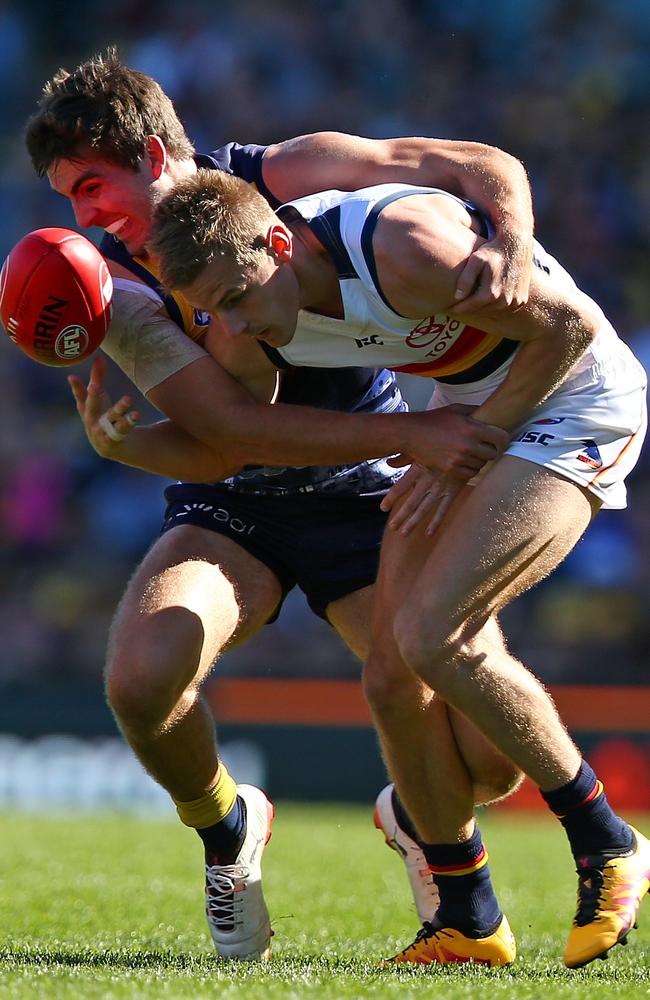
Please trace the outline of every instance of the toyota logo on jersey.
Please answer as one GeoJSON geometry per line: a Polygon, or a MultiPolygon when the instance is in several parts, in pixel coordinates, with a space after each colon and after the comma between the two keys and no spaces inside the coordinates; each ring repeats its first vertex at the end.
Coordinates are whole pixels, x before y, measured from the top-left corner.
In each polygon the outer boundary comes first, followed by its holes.
{"type": "Polygon", "coordinates": [[[442,321],[436,316],[431,316],[417,324],[409,333],[405,341],[408,346],[415,349],[430,348],[429,355],[441,355],[455,342],[466,327],[462,322],[445,316],[442,321]]]}

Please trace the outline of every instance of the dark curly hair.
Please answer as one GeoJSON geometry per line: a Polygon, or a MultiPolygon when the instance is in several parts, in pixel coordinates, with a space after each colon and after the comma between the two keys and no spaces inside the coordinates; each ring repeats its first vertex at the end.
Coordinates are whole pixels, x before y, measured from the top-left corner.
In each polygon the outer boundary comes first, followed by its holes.
{"type": "Polygon", "coordinates": [[[119,165],[135,169],[146,150],[146,140],[149,135],[159,135],[172,158],[183,159],[192,157],[194,149],[175,111],[172,102],[156,81],[147,75],[122,64],[114,47],[109,47],[106,51],[81,64],[72,72],[62,68],[45,84],[36,112],[27,122],[25,140],[32,163],[39,176],[43,176],[55,161],[73,158],[87,147],[102,157],[119,165]]]}

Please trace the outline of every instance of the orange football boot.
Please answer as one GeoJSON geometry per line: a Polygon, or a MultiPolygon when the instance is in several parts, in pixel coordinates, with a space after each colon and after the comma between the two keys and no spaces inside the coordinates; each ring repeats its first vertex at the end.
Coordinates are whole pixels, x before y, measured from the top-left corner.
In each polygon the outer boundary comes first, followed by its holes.
{"type": "Polygon", "coordinates": [[[385,960],[384,965],[408,963],[419,964],[448,964],[472,962],[490,967],[495,967],[511,964],[516,958],[516,943],[506,918],[502,916],[501,921],[493,932],[485,937],[471,938],[452,928],[438,927],[431,923],[425,923],[412,944],[392,958],[385,960]]]}
{"type": "Polygon", "coordinates": [[[629,931],[635,926],[639,907],[650,886],[650,841],[632,827],[635,843],[624,856],[611,857],[607,855],[593,856],[579,859],[577,872],[579,877],[577,910],[565,949],[564,962],[568,968],[579,968],[598,958],[604,958],[615,944],[625,944],[629,931]]]}

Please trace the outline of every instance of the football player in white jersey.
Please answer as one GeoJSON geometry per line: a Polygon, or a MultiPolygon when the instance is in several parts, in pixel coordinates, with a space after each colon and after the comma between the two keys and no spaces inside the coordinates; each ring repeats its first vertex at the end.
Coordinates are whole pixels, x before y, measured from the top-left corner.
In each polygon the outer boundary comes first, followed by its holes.
{"type": "MultiPolygon", "coordinates": [[[[516,944],[491,886],[485,847],[473,818],[472,787],[463,768],[443,773],[430,749],[417,678],[465,716],[533,781],[566,830],[579,875],[578,907],[563,956],[568,967],[583,966],[627,938],[650,882],[650,842],[613,812],[593,771],[575,747],[542,685],[508,651],[495,616],[509,601],[550,573],[570,552],[600,507],[625,507],[624,479],[637,460],[645,431],[646,373],[591,299],[579,291],[566,271],[536,244],[529,300],[517,313],[451,317],[455,285],[469,255],[490,235],[486,221],[471,205],[438,190],[391,184],[350,193],[332,191],[296,201],[273,212],[263,198],[236,179],[201,172],[180,184],[156,207],[151,247],[159,262],[163,283],[215,317],[225,336],[258,340],[277,364],[353,365],[368,353],[388,366],[417,370],[434,379],[433,407],[453,400],[477,405],[474,416],[504,428],[512,437],[506,452],[469,486],[450,483],[444,473],[425,478],[426,491],[438,509],[427,529],[387,531],[377,588],[373,646],[365,668],[365,688],[394,782],[417,830],[441,897],[437,914],[393,961],[440,962],[449,954],[497,965],[513,961],[516,944]]],[[[420,475],[415,469],[392,496],[420,487],[420,475]]]]}
{"type": "MultiPolygon", "coordinates": [[[[483,145],[414,138],[376,141],[326,132],[267,147],[228,144],[207,155],[196,155],[169,100],[154,80],[123,65],[113,51],[50,79],[26,133],[34,166],[71,203],[80,226],[99,226],[108,233],[102,245],[115,280],[114,321],[104,347],[152,402],[175,421],[131,431],[129,401],[110,406],[102,394],[102,364],[96,361],[90,391],[71,377],[89,438],[101,454],[171,476],[194,480],[169,487],[166,528],[130,581],[113,625],[107,664],[107,695],[123,732],[147,769],[171,794],[185,823],[198,830],[205,845],[208,921],[219,955],[242,958],[267,954],[271,929],[259,882],[260,852],[269,829],[269,806],[259,789],[239,789],[219,762],[212,719],[200,688],[222,650],[251,636],[276,614],[288,589],[301,585],[316,613],[325,616],[359,657],[367,655],[372,587],[384,521],[378,502],[398,475],[374,457],[402,448],[466,478],[504,445],[507,436],[448,410],[433,421],[404,413],[392,374],[373,369],[299,373],[281,378],[256,343],[221,339],[181,296],[165,295],[146,247],[153,203],[179,179],[203,167],[235,173],[258,186],[272,204],[327,186],[350,187],[391,180],[444,184],[478,201],[495,220],[495,242],[481,246],[458,280],[458,310],[492,304],[507,311],[526,300],[533,216],[525,171],[511,156],[483,145]],[[246,462],[300,465],[297,469],[237,469],[246,462]],[[280,406],[267,407],[279,384],[280,406]],[[315,405],[330,409],[327,422],[315,405]]],[[[510,790],[518,777],[515,767],[481,739],[463,718],[436,700],[441,756],[459,747],[476,788],[477,802],[492,799],[510,790]]],[[[389,788],[378,803],[378,821],[406,861],[420,916],[431,916],[436,904],[435,890],[418,846],[402,828],[408,821],[389,788]]]]}

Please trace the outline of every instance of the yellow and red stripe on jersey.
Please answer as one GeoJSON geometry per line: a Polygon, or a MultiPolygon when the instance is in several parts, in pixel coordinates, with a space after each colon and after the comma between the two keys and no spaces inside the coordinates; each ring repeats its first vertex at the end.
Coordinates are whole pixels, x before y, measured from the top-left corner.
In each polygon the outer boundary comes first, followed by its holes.
{"type": "Polygon", "coordinates": [[[439,359],[423,357],[421,361],[401,366],[390,366],[392,370],[425,377],[434,377],[438,378],[461,373],[471,368],[490,354],[503,339],[501,335],[488,333],[467,325],[454,344],[445,351],[444,355],[439,359]]]}

